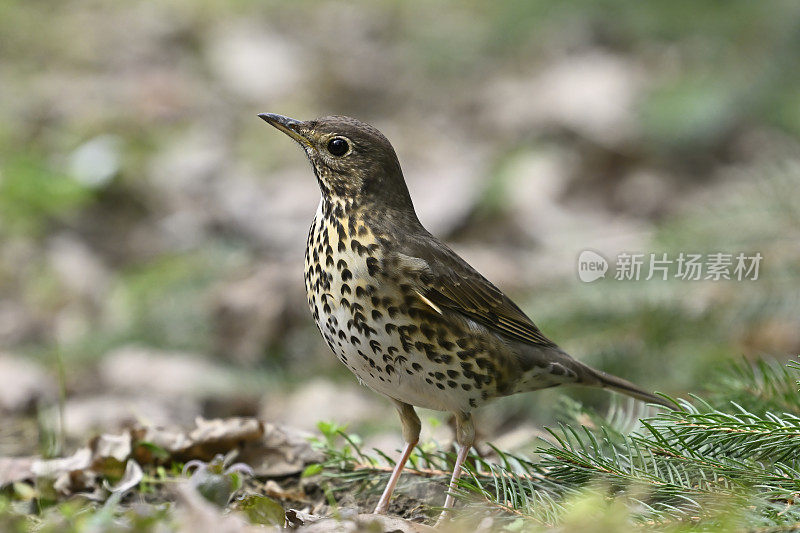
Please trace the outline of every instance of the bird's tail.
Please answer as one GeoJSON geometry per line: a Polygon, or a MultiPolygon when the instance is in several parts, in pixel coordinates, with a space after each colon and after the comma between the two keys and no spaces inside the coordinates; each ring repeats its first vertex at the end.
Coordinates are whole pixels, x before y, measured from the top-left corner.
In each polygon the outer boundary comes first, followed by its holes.
{"type": "Polygon", "coordinates": [[[642,389],[633,383],[618,377],[595,369],[577,360],[558,347],[550,346],[545,348],[527,345],[519,351],[521,356],[528,365],[538,371],[533,374],[533,379],[521,379],[519,388],[514,392],[525,392],[542,388],[564,384],[576,384],[610,389],[646,402],[656,404],[675,409],[676,405],[658,396],[642,389]],[[564,378],[561,382],[548,382],[542,386],[540,377],[542,368],[549,368],[551,377],[556,376],[564,378]]]}
{"type": "Polygon", "coordinates": [[[579,383],[592,386],[597,386],[613,390],[640,400],[650,403],[661,405],[671,409],[675,409],[676,405],[656,395],[646,391],[634,384],[628,381],[618,377],[589,367],[585,367],[586,372],[579,383]]]}

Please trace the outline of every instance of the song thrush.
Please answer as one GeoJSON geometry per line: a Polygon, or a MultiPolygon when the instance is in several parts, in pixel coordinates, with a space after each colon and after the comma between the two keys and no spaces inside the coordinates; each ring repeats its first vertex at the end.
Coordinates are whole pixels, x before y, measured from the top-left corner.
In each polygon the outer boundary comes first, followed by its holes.
{"type": "Polygon", "coordinates": [[[331,116],[309,121],[300,121],[266,112],[258,116],[299,143],[310,160],[323,196],[308,234],[305,264],[307,299],[315,321],[329,347],[363,384],[392,400],[400,415],[405,446],[375,511],[382,514],[420,433],[420,422],[413,406],[452,412],[456,421],[456,438],[459,448],[444,509],[453,507],[452,493],[475,436],[471,412],[492,398],[567,384],[577,384],[611,389],[645,401],[670,406],[666,401],[620,378],[598,371],[576,360],[543,335],[529,317],[502,292],[442,242],[427,231],[418,220],[395,151],[387,139],[376,128],[347,116],[331,116]]]}

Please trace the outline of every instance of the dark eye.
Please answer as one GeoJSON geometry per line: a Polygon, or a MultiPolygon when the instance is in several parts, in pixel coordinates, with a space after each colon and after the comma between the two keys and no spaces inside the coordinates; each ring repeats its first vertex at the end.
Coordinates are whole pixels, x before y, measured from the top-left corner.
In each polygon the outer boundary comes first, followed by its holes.
{"type": "Polygon", "coordinates": [[[342,156],[347,153],[349,149],[349,145],[347,141],[342,138],[337,137],[330,140],[327,145],[327,148],[330,153],[335,156],[342,156]]]}

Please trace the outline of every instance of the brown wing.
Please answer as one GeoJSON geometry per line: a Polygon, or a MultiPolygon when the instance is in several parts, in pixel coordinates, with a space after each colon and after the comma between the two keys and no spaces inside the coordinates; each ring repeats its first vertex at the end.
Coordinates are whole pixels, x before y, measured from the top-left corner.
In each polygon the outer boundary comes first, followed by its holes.
{"type": "Polygon", "coordinates": [[[399,254],[405,267],[418,271],[420,284],[417,288],[423,298],[436,306],[460,313],[491,329],[515,340],[534,345],[552,347],[557,346],[546,337],[524,312],[500,290],[451,250],[436,240],[434,247],[430,245],[416,249],[413,258],[404,254],[399,254]]]}

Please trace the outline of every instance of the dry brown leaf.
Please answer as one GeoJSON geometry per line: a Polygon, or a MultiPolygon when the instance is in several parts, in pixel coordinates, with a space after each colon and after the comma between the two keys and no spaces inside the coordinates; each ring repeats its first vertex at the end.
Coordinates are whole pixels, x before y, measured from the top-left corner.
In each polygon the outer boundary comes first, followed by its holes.
{"type": "MultiPolygon", "coordinates": [[[[101,490],[98,480],[119,479],[113,487],[104,481],[103,487],[112,491],[125,491],[137,485],[143,479],[141,465],[170,461],[210,460],[218,454],[238,453],[239,459],[252,466],[256,474],[265,477],[283,476],[300,473],[308,464],[322,461],[324,456],[310,447],[307,434],[276,425],[265,424],[254,418],[203,419],[198,418],[194,429],[188,432],[173,428],[139,427],[120,434],[103,434],[92,439],[87,446],[80,449],[69,457],[45,460],[33,458],[0,459],[0,485],[33,478],[44,478],[52,480],[54,488],[60,493],[66,495],[81,491],[101,490]]],[[[276,485],[272,487],[276,497],[302,501],[305,495],[300,492],[286,492],[276,485]]]]}
{"type": "Polygon", "coordinates": [[[305,511],[294,509],[290,509],[286,511],[286,518],[288,527],[296,528],[309,525],[324,518],[324,517],[312,514],[305,511]]]}
{"type": "Polygon", "coordinates": [[[59,493],[66,496],[77,492],[92,491],[98,488],[97,481],[97,474],[91,470],[87,469],[83,470],[75,470],[58,472],[53,483],[53,488],[59,493]]]}
{"type": "Polygon", "coordinates": [[[258,441],[248,443],[241,451],[239,459],[252,466],[256,475],[262,477],[278,477],[300,473],[308,464],[320,462],[325,459],[322,453],[312,449],[308,440],[309,434],[274,424],[265,424],[263,438],[258,441]]]}
{"type": "Polygon", "coordinates": [[[132,438],[136,443],[133,452],[134,458],[141,464],[150,464],[158,462],[151,447],[144,444],[148,444],[165,451],[171,455],[182,453],[190,447],[192,443],[185,431],[177,428],[168,428],[153,426],[146,427],[137,427],[131,431],[132,438]]]}
{"type": "Polygon", "coordinates": [[[143,464],[157,462],[151,447],[143,445],[143,443],[151,444],[168,452],[173,460],[184,461],[196,459],[208,461],[218,454],[225,454],[249,442],[257,441],[264,435],[264,426],[260,421],[254,418],[235,417],[233,418],[208,420],[201,418],[196,418],[196,427],[188,433],[174,428],[146,427],[137,428],[132,431],[133,440],[138,443],[134,450],[134,457],[143,464]]]}
{"type": "Polygon", "coordinates": [[[105,434],[94,437],[90,442],[89,446],[92,452],[92,462],[91,466],[92,470],[98,473],[115,478],[123,475],[125,464],[129,457],[132,450],[130,433],[127,432],[119,435],[105,434]]]}
{"type": "Polygon", "coordinates": [[[262,422],[254,418],[244,418],[236,417],[232,418],[207,420],[199,417],[196,420],[196,427],[188,436],[193,442],[192,449],[196,450],[198,454],[203,453],[209,453],[212,457],[218,453],[225,453],[244,443],[259,440],[264,434],[265,429],[262,422]]]}
{"type": "Polygon", "coordinates": [[[63,458],[45,460],[37,459],[30,466],[31,477],[52,479],[54,489],[60,493],[65,495],[98,488],[97,480],[99,475],[125,478],[128,466],[126,465],[131,451],[131,437],[129,433],[118,435],[107,434],[96,437],[85,447],[79,449],[71,456],[63,458]]]}

